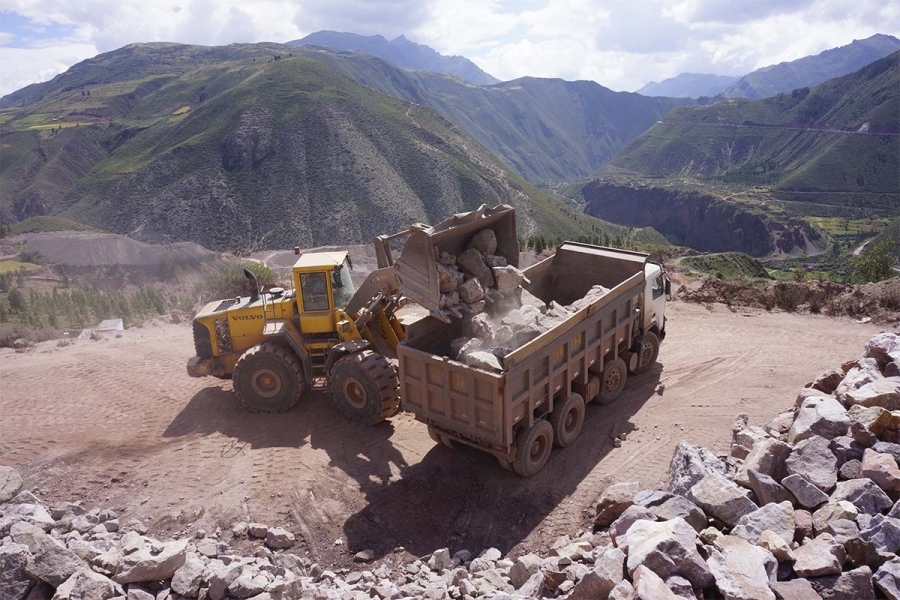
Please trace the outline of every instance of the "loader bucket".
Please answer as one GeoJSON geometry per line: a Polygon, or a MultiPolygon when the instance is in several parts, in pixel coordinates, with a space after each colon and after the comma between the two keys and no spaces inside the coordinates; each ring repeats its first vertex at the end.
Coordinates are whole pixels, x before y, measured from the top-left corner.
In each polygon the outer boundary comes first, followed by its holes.
{"type": "Polygon", "coordinates": [[[394,264],[400,276],[403,294],[430,311],[435,316],[448,321],[447,315],[442,313],[440,306],[441,297],[437,269],[437,257],[441,251],[457,255],[465,250],[472,236],[483,228],[494,229],[498,243],[497,255],[505,257],[508,264],[517,267],[519,263],[519,251],[514,207],[500,204],[490,209],[484,205],[472,212],[458,214],[431,227],[419,224],[410,227],[407,240],[401,254],[394,264]]]}

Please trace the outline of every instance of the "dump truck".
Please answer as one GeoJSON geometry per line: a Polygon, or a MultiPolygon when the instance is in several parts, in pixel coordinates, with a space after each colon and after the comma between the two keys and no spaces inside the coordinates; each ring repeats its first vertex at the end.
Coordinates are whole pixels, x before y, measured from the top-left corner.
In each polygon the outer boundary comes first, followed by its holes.
{"type": "Polygon", "coordinates": [[[471,316],[499,299],[486,289],[483,302],[447,304],[441,290],[438,263],[440,254],[460,254],[480,231],[491,230],[496,240],[495,258],[514,268],[520,264],[514,208],[501,205],[459,214],[433,226],[415,224],[405,231],[375,238],[378,266],[356,290],[350,277],[351,264],[347,252],[312,252],[300,254],[292,268],[291,289],[260,290],[253,273],[244,270],[250,284],[250,295],[210,302],[199,311],[193,321],[195,355],[186,364],[189,376],[231,379],[236,396],[250,411],[279,412],[293,407],[316,380],[325,383],[338,409],[350,420],[370,424],[389,418],[403,409],[425,423],[432,438],[450,445],[456,441],[493,453],[503,466],[527,477],[538,472],[547,461],[552,445],[569,446],[580,434],[587,401],[612,402],[622,392],[627,374],[647,370],[656,359],[665,331],[665,300],[670,286],[662,266],[649,262],[647,254],[566,242],[552,256],[524,270],[525,289],[543,302],[568,304],[584,296],[593,285],[603,285],[610,291],[529,342],[502,355],[503,372],[484,371],[450,358],[449,343],[460,336],[471,316]],[[406,326],[397,313],[410,299],[426,309],[428,316],[406,326]]]}
{"type": "Polygon", "coordinates": [[[401,408],[426,424],[433,439],[446,444],[461,443],[493,454],[503,466],[525,477],[537,474],[548,461],[553,446],[569,447],[581,434],[587,402],[612,403],[622,392],[628,375],[644,372],[657,360],[659,345],[666,335],[665,302],[670,293],[670,282],[661,265],[648,261],[648,254],[567,242],[552,256],[524,270],[527,281],[525,289],[545,303],[568,305],[583,297],[597,284],[610,290],[534,339],[502,356],[502,372],[480,369],[452,359],[451,342],[464,333],[462,319],[448,323],[433,315],[411,326],[398,349],[401,408]]]}

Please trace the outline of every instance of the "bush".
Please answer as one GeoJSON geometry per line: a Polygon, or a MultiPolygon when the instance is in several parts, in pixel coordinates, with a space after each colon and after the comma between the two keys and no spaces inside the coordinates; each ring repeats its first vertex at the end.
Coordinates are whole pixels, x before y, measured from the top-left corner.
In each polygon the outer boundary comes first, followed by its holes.
{"type": "Polygon", "coordinates": [[[261,288],[270,287],[278,283],[278,275],[264,264],[249,262],[216,273],[208,277],[200,287],[199,294],[207,301],[215,299],[223,299],[250,295],[250,285],[243,272],[244,267],[256,275],[261,288]]]}

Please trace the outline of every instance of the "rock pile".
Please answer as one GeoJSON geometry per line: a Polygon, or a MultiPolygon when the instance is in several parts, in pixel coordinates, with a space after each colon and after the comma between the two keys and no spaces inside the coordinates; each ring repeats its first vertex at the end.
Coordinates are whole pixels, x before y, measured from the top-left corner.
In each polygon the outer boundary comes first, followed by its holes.
{"type": "MultiPolygon", "coordinates": [[[[295,541],[291,532],[257,523],[236,523],[230,532],[197,533],[193,538],[165,541],[151,539],[139,521],[124,521],[111,510],[84,510],[70,502],[48,508],[27,490],[15,469],[0,466],[0,600],[268,600],[469,599],[566,598],[570,600],[834,599],[900,598],[900,376],[890,374],[900,358],[900,335],[882,334],[869,341],[863,358],[821,375],[800,392],[796,406],[762,427],[752,426],[743,414],[736,420],[730,453],[722,457],[682,441],[671,458],[667,490],[643,490],[637,481],[613,484],[597,501],[594,530],[559,538],[545,553],[506,558],[494,547],[474,555],[466,550],[439,549],[415,561],[395,567],[383,564],[352,572],[330,570],[289,552],[295,541]],[[231,538],[259,539],[254,557],[241,556],[228,549],[231,538]]],[[[370,563],[376,556],[370,549],[354,554],[357,563],[370,563]]]]}

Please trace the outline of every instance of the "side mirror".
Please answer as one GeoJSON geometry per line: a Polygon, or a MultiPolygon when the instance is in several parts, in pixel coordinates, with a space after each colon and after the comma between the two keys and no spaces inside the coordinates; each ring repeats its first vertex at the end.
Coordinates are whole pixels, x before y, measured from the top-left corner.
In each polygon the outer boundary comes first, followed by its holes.
{"type": "Polygon", "coordinates": [[[331,272],[332,288],[336,290],[342,288],[343,284],[340,275],[340,269],[336,269],[331,272]]]}
{"type": "Polygon", "coordinates": [[[667,278],[666,277],[664,287],[665,295],[667,296],[671,296],[671,280],[667,278]]]}

